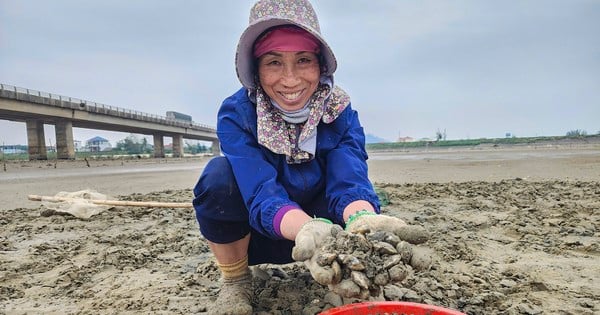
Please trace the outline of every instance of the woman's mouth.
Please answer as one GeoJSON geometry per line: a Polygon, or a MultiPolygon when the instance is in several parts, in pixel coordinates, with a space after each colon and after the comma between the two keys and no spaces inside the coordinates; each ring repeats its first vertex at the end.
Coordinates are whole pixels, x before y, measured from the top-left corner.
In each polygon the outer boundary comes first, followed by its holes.
{"type": "Polygon", "coordinates": [[[280,92],[280,94],[285,100],[289,101],[293,101],[297,100],[297,98],[301,95],[302,91],[297,91],[299,92],[290,93],[286,93],[280,92]]]}

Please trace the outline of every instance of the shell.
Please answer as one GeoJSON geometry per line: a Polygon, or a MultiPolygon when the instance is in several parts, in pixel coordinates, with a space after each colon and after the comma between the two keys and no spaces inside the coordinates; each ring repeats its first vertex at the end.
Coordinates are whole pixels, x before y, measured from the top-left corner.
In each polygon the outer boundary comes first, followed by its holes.
{"type": "Polygon", "coordinates": [[[389,233],[386,237],[383,241],[384,241],[391,244],[392,246],[396,246],[401,240],[399,237],[394,234],[389,233]]]}
{"type": "Polygon", "coordinates": [[[380,286],[384,286],[388,284],[390,280],[390,277],[388,272],[387,271],[383,271],[383,272],[376,275],[374,279],[374,283],[380,286]]]}
{"type": "Polygon", "coordinates": [[[399,237],[392,233],[387,231],[375,231],[377,232],[373,232],[366,235],[367,239],[372,242],[384,242],[389,243],[393,246],[395,246],[401,241],[399,237]]]}
{"type": "Polygon", "coordinates": [[[337,255],[338,254],[333,253],[329,253],[325,252],[327,253],[320,253],[317,257],[316,262],[321,266],[327,266],[329,265],[336,259],[337,255]]]}
{"type": "Polygon", "coordinates": [[[351,270],[356,270],[360,271],[365,269],[365,266],[358,258],[354,257],[356,256],[343,254],[338,256],[339,260],[342,264],[351,270]]]}
{"type": "Polygon", "coordinates": [[[367,290],[369,288],[370,282],[370,281],[365,274],[357,271],[352,271],[351,276],[352,281],[357,284],[360,288],[367,290]]]}
{"type": "Polygon", "coordinates": [[[333,283],[338,283],[342,280],[343,272],[341,266],[336,262],[338,261],[333,261],[331,265],[333,272],[334,270],[333,283]]]}
{"type": "Polygon", "coordinates": [[[384,242],[375,242],[373,245],[373,250],[381,254],[386,254],[390,255],[397,254],[398,252],[395,247],[388,243],[384,242]]]}
{"type": "Polygon", "coordinates": [[[377,242],[384,241],[385,239],[388,235],[388,233],[384,231],[377,231],[370,233],[366,234],[367,239],[372,242],[377,242]]]}
{"type": "Polygon", "coordinates": [[[410,262],[412,255],[412,245],[407,242],[403,241],[402,241],[397,244],[396,248],[397,252],[401,255],[402,260],[406,265],[410,262]]]}
{"type": "Polygon", "coordinates": [[[359,260],[355,258],[355,259],[348,263],[348,268],[354,271],[361,271],[366,269],[365,265],[359,260]]]}
{"type": "Polygon", "coordinates": [[[389,269],[389,273],[391,281],[398,282],[399,282],[405,279],[409,274],[412,269],[410,266],[399,264],[400,265],[396,265],[389,269]]]}
{"type": "Polygon", "coordinates": [[[391,268],[391,267],[400,263],[402,263],[402,256],[400,255],[395,255],[391,256],[387,259],[385,261],[383,265],[383,268],[386,269],[386,270],[391,268]]]}

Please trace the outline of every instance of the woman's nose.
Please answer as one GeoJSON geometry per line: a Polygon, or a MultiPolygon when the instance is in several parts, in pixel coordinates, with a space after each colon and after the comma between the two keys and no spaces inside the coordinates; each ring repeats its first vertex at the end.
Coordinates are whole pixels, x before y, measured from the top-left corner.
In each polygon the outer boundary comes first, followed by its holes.
{"type": "Polygon", "coordinates": [[[293,65],[286,65],[284,68],[283,74],[282,83],[287,86],[292,86],[297,84],[300,80],[297,71],[293,65]]]}

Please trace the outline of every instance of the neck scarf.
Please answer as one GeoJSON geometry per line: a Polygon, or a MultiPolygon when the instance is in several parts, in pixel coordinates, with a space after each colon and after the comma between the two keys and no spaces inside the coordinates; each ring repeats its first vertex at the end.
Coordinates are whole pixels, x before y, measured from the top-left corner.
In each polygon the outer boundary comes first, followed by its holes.
{"type": "Polygon", "coordinates": [[[333,85],[332,77],[322,78],[319,85],[303,109],[290,113],[283,112],[275,106],[260,86],[250,93],[256,96],[257,126],[258,143],[277,154],[284,154],[288,164],[297,164],[313,160],[316,150],[317,128],[320,122],[328,124],[334,121],[347,106],[350,102],[349,96],[340,88],[333,85]],[[308,113],[307,118],[297,123],[293,122],[298,115],[304,118],[306,110],[308,113]]]}
{"type": "Polygon", "coordinates": [[[297,124],[305,122],[308,118],[310,113],[310,109],[307,105],[308,103],[302,108],[298,110],[294,111],[287,111],[278,105],[276,101],[271,99],[272,105],[278,110],[279,110],[282,117],[286,122],[297,124]]]}

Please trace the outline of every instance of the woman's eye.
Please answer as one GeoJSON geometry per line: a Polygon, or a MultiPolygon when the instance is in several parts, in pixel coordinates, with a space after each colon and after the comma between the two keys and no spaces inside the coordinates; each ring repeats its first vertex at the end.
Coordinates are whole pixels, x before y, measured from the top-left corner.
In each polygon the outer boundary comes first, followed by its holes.
{"type": "Polygon", "coordinates": [[[306,64],[311,62],[313,60],[309,58],[300,58],[298,62],[302,64],[306,64]]]}
{"type": "Polygon", "coordinates": [[[275,65],[280,65],[280,62],[277,60],[270,60],[272,61],[268,61],[267,60],[266,65],[277,66],[275,65]]]}

